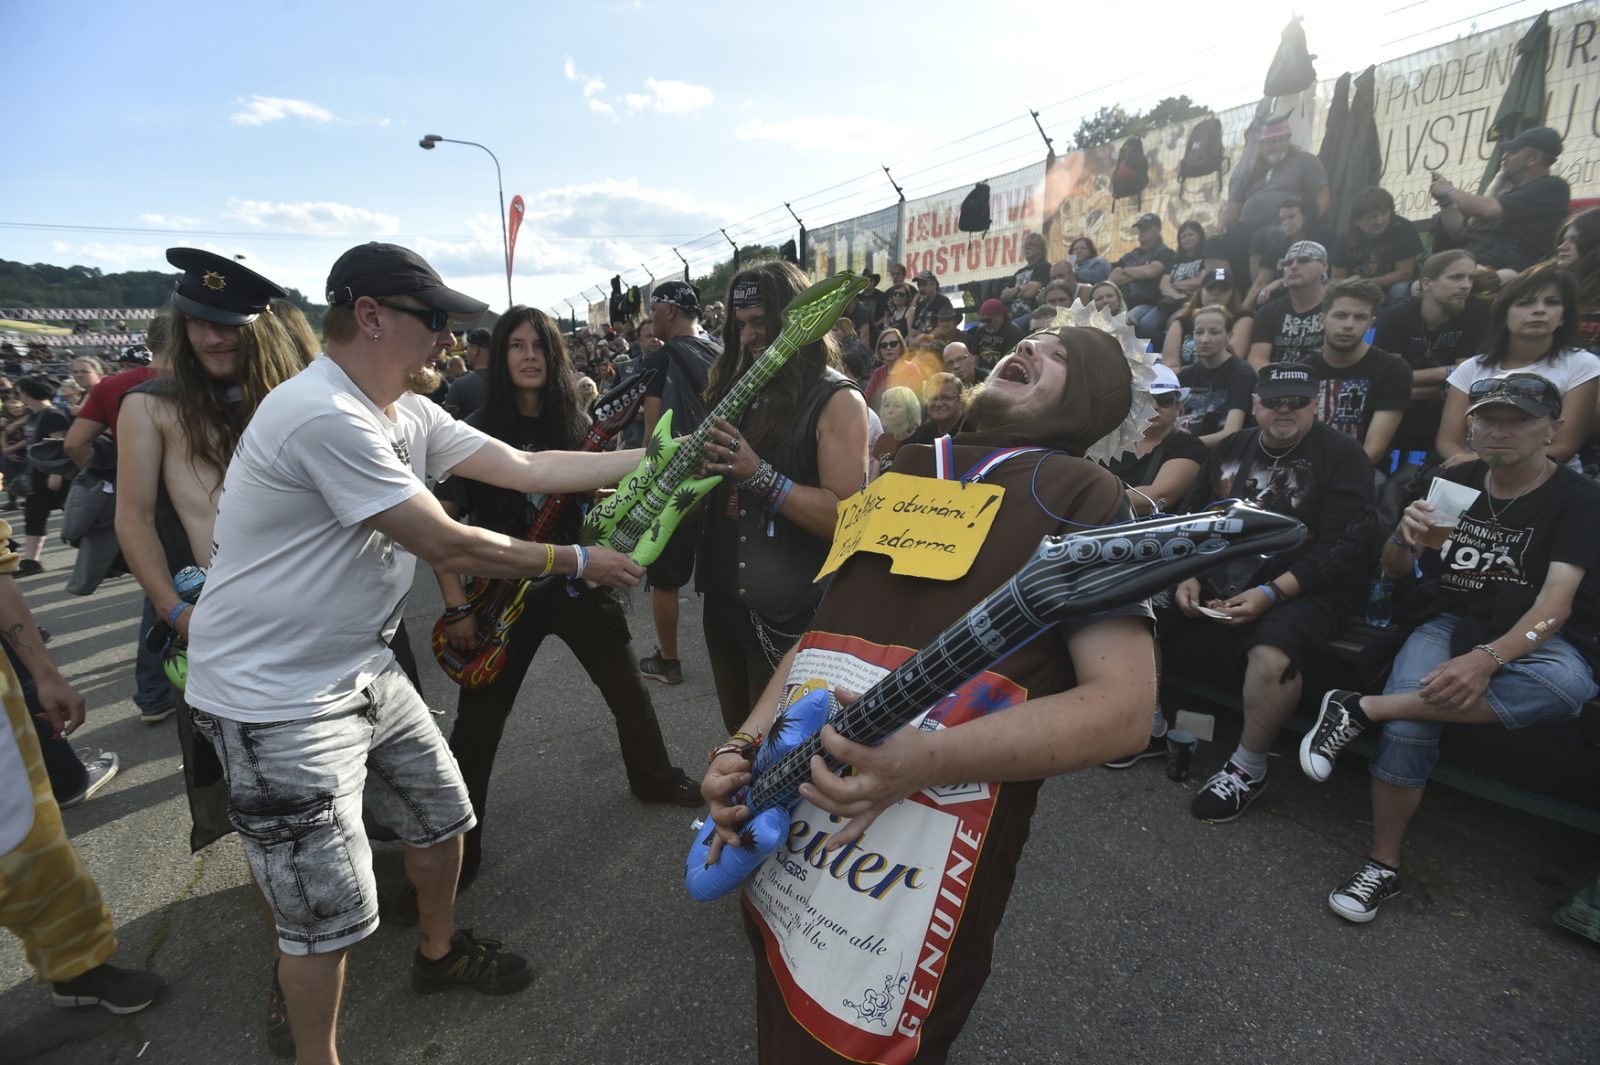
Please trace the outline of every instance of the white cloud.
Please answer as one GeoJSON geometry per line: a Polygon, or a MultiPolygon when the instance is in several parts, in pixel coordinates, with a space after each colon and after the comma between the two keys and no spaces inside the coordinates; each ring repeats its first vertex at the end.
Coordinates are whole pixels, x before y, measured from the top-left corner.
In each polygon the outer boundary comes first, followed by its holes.
{"type": "Polygon", "coordinates": [[[903,135],[897,127],[885,121],[858,116],[799,116],[794,118],[772,121],[753,119],[738,126],[733,133],[740,140],[765,140],[784,143],[799,151],[835,151],[879,146],[900,141],[903,135]]]}
{"type": "Polygon", "coordinates": [[[254,126],[294,117],[320,123],[338,122],[337,116],[330,110],[314,103],[302,100],[254,95],[247,101],[240,98],[239,103],[245,104],[244,110],[235,113],[229,117],[234,124],[254,126]]]}
{"type": "Polygon", "coordinates": [[[367,237],[395,235],[399,228],[399,219],[393,216],[354,206],[329,201],[288,203],[265,201],[231,199],[228,203],[230,215],[258,228],[287,230],[293,232],[367,237]]]}
{"type": "Polygon", "coordinates": [[[567,80],[576,80],[578,76],[576,69],[574,60],[569,55],[563,59],[563,73],[567,80]]]}
{"type": "Polygon", "coordinates": [[[136,217],[142,224],[154,227],[181,230],[194,228],[199,224],[199,220],[191,217],[174,215],[167,215],[156,213],[142,213],[136,217]]]}
{"type": "Polygon", "coordinates": [[[650,78],[645,81],[647,93],[625,93],[621,101],[632,111],[652,110],[656,113],[669,114],[688,113],[711,105],[714,101],[713,91],[707,87],[674,80],[659,80],[650,78]]]}

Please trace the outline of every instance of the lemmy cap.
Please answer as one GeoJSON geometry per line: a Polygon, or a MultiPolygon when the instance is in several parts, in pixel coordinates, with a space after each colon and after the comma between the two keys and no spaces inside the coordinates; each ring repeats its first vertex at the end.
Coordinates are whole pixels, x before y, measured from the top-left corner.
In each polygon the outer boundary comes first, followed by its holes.
{"type": "Polygon", "coordinates": [[[166,261],[184,272],[176,284],[172,302],[179,309],[192,317],[222,325],[240,326],[250,323],[265,310],[272,299],[288,296],[282,288],[239,262],[205,250],[187,247],[176,247],[167,249],[166,261]]]}

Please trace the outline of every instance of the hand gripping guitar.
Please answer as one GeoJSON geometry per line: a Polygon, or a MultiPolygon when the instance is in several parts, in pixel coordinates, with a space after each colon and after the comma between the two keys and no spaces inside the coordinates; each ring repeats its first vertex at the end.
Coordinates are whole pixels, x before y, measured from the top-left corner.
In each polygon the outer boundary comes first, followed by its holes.
{"type": "Polygon", "coordinates": [[[820,754],[835,773],[847,768],[823,748],[817,735],[825,722],[851,741],[874,746],[975,675],[1062,620],[1135,602],[1237,555],[1287,550],[1303,542],[1306,532],[1297,520],[1237,502],[1197,514],[1141,521],[1045,538],[1021,571],[849,706],[840,705],[829,690],[814,691],[777,715],[751,767],[754,780],[732,799],[754,812],[742,830],[743,846],[722,849],[716,865],[706,865],[714,832],[709,820],[698,832],[686,861],[685,887],[695,900],[710,901],[737,887],[787,836],[799,785],[810,778],[810,758],[820,754]]]}
{"type": "MultiPolygon", "coordinates": [[[[522,613],[528,592],[555,578],[551,577],[516,579],[469,578],[465,588],[476,625],[477,638],[472,650],[464,655],[450,647],[443,616],[433,626],[431,642],[434,655],[448,677],[464,688],[475,689],[487,686],[498,678],[504,668],[512,627],[522,613]]],[[[657,371],[650,369],[621,382],[596,401],[592,423],[577,452],[597,452],[603,450],[637,412],[657,371]]],[[[574,496],[569,493],[545,498],[524,540],[546,542],[574,496]]]]}
{"type": "Polygon", "coordinates": [[[680,444],[671,438],[671,411],[662,416],[645,448],[645,458],[635,470],[622,480],[616,493],[591,509],[584,524],[582,543],[605,545],[628,555],[641,566],[655,562],[683,516],[721,480],[720,476],[695,478],[706,440],[715,419],[735,420],[796,351],[824,337],[853,297],[868,286],[866,280],[850,272],[844,272],[808,287],[783,311],[783,330],[694,432],[680,444]]]}

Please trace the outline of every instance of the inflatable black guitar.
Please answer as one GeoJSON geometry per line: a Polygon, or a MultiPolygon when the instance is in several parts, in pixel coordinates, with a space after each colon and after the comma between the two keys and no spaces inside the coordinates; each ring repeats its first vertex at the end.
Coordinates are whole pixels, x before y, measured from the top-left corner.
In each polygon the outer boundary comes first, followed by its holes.
{"type": "Polygon", "coordinates": [[[819,754],[836,774],[847,768],[823,748],[817,735],[825,722],[852,742],[874,746],[1016,648],[1065,619],[1136,602],[1234,557],[1293,549],[1305,540],[1306,529],[1297,520],[1235,501],[1197,514],[1146,520],[1046,538],[1015,576],[971,609],[930,643],[849,705],[840,705],[830,690],[814,691],[777,714],[754,760],[751,782],[733,801],[754,812],[742,831],[743,846],[722,849],[716,864],[707,865],[714,827],[707,823],[699,828],[686,862],[686,888],[692,897],[703,902],[722,896],[742,882],[788,836],[790,811],[799,799],[798,786],[810,778],[810,760],[819,754]]]}

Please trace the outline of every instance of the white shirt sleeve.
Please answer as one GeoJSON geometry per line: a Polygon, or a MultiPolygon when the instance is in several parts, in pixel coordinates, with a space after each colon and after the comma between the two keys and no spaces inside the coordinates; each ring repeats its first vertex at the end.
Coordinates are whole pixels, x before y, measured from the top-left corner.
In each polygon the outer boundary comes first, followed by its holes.
{"type": "Polygon", "coordinates": [[[344,412],[331,412],[312,418],[295,429],[277,456],[285,473],[299,483],[320,493],[342,527],[348,528],[401,503],[426,488],[407,465],[402,463],[389,439],[369,420],[344,412]]]}

